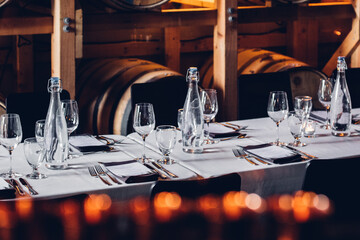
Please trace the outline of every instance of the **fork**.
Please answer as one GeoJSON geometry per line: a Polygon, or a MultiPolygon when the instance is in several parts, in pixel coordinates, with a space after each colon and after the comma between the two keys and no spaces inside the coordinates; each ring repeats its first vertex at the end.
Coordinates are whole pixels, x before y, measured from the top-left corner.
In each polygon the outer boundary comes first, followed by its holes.
{"type": "Polygon", "coordinates": [[[113,182],[119,184],[123,184],[120,181],[113,176],[107,172],[105,172],[101,166],[102,165],[95,165],[95,168],[98,174],[102,176],[108,176],[113,182]]]}
{"type": "Polygon", "coordinates": [[[240,157],[246,160],[253,165],[258,165],[258,164],[251,160],[247,158],[247,154],[243,153],[241,153],[239,149],[232,149],[233,153],[234,153],[235,157],[240,157]]]}
{"type": "Polygon", "coordinates": [[[93,166],[89,166],[88,169],[91,176],[95,177],[99,177],[104,183],[108,185],[113,185],[109,182],[96,172],[93,166]]]}
{"type": "Polygon", "coordinates": [[[247,157],[251,157],[257,160],[257,161],[267,165],[271,165],[271,163],[265,161],[252,154],[249,153],[244,150],[243,147],[239,146],[238,145],[239,149],[238,148],[239,152],[243,155],[246,155],[247,157]]]}

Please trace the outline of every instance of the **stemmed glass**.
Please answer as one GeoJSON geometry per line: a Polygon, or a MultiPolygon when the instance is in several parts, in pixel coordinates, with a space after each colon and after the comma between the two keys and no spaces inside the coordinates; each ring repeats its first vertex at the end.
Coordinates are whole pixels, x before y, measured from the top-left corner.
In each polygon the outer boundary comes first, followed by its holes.
{"type": "Polygon", "coordinates": [[[62,103],[62,107],[64,111],[65,118],[67,126],[68,136],[70,136],[70,134],[76,130],[79,124],[79,116],[78,105],[76,101],[74,100],[63,100],[62,103]]]}
{"type": "Polygon", "coordinates": [[[26,159],[29,164],[33,169],[32,173],[31,174],[27,174],[26,177],[32,179],[42,179],[47,177],[46,175],[39,172],[38,169],[43,162],[45,158],[44,156],[45,152],[43,147],[41,145],[41,140],[39,143],[38,140],[34,137],[30,138],[28,138],[24,140],[24,151],[26,159]]]}
{"type": "Polygon", "coordinates": [[[207,127],[207,129],[205,132],[205,138],[204,143],[207,144],[212,144],[217,142],[211,139],[210,140],[209,131],[209,125],[211,121],[216,115],[218,111],[217,93],[215,89],[205,89],[201,90],[201,100],[203,107],[203,111],[204,119],[206,123],[207,127]]]}
{"type": "Polygon", "coordinates": [[[38,143],[42,148],[43,149],[45,148],[44,135],[45,123],[45,119],[41,119],[41,120],[36,121],[35,126],[35,134],[36,140],[38,143]]]}
{"type": "Polygon", "coordinates": [[[12,178],[21,176],[21,174],[17,173],[12,170],[12,153],[13,151],[21,141],[22,139],[22,129],[19,115],[10,113],[11,114],[4,114],[0,116],[0,143],[9,151],[10,167],[8,172],[0,174],[1,177],[8,178],[12,178]]]}
{"type": "Polygon", "coordinates": [[[155,132],[157,144],[159,148],[159,149],[163,155],[162,159],[158,160],[158,162],[165,164],[170,164],[174,163],[174,160],[171,160],[169,156],[173,149],[176,143],[176,139],[177,135],[176,128],[175,126],[167,125],[161,125],[156,128],[156,132],[155,132]]]}
{"type": "MultiPolygon", "coordinates": [[[[306,121],[309,117],[312,109],[312,97],[308,96],[296,96],[294,102],[294,109],[297,116],[306,121]]],[[[306,123],[304,122],[303,122],[304,124],[306,123]]]]}
{"type": "Polygon", "coordinates": [[[326,129],[330,129],[331,127],[330,125],[329,112],[331,104],[331,100],[332,90],[333,87],[331,81],[327,79],[321,79],[320,82],[318,92],[318,99],[321,104],[325,107],[326,111],[326,121],[324,125],[320,126],[321,128],[326,129]]]}
{"type": "Polygon", "coordinates": [[[271,92],[270,92],[267,109],[268,115],[276,124],[277,128],[277,137],[276,141],[271,144],[279,146],[281,145],[285,145],[279,141],[279,125],[287,116],[289,110],[287,96],[286,92],[282,91],[273,91],[271,92]]]}
{"type": "Polygon", "coordinates": [[[178,109],[178,112],[177,119],[178,128],[181,132],[182,128],[183,114],[183,109],[181,108],[182,109],[178,109]]]}
{"type": "Polygon", "coordinates": [[[153,108],[153,105],[150,103],[139,103],[135,105],[135,107],[133,125],[134,130],[142,137],[143,141],[143,153],[142,157],[137,159],[143,163],[144,163],[146,159],[145,152],[145,140],[148,135],[154,130],[155,126],[155,116],[153,108]]]}
{"type": "Polygon", "coordinates": [[[301,142],[300,140],[303,134],[302,133],[303,125],[302,121],[296,114],[292,113],[290,113],[287,120],[290,131],[294,138],[294,142],[293,143],[289,143],[290,146],[298,147],[305,146],[306,144],[301,142]]]}

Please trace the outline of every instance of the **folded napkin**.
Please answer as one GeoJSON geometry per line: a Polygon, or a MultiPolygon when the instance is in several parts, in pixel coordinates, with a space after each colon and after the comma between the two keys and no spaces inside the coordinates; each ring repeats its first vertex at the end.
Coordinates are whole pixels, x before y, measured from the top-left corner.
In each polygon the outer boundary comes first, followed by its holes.
{"type": "Polygon", "coordinates": [[[103,163],[110,172],[111,172],[118,177],[122,179],[126,179],[125,182],[128,183],[137,183],[151,181],[156,181],[158,178],[158,174],[135,160],[131,160],[129,161],[123,162],[103,163]]]}
{"type": "Polygon", "coordinates": [[[262,144],[260,145],[256,145],[244,147],[245,151],[265,160],[270,161],[277,164],[282,164],[294,162],[303,160],[301,155],[296,153],[289,149],[269,144],[262,144]]]}
{"type": "Polygon", "coordinates": [[[2,178],[0,178],[0,199],[4,199],[15,198],[15,189],[11,188],[9,188],[9,184],[2,178]]]}
{"type": "Polygon", "coordinates": [[[215,138],[224,138],[229,137],[236,136],[240,134],[239,131],[231,129],[232,128],[226,127],[218,123],[210,123],[209,129],[209,133],[210,137],[215,138]]]}
{"type": "Polygon", "coordinates": [[[90,135],[85,134],[83,135],[79,135],[71,136],[69,140],[70,145],[74,147],[81,152],[87,152],[106,151],[110,151],[111,149],[109,146],[102,142],[98,140],[94,137],[90,135]]]}

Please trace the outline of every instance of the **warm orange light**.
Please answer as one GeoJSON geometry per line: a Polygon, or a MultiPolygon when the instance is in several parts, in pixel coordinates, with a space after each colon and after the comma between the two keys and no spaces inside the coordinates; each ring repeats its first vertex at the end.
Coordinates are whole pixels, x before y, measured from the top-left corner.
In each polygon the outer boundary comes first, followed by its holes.
{"type": "Polygon", "coordinates": [[[288,211],[292,210],[292,204],[293,198],[289,195],[283,195],[279,197],[278,202],[279,208],[284,211],[288,211]]]}
{"type": "Polygon", "coordinates": [[[310,216],[310,211],[307,205],[304,203],[303,198],[303,193],[305,192],[300,191],[295,194],[295,197],[293,201],[293,212],[295,220],[299,222],[304,222],[308,220],[310,216]]]}
{"type": "Polygon", "coordinates": [[[17,214],[21,217],[26,218],[30,216],[32,212],[32,205],[33,205],[31,200],[27,199],[23,199],[16,202],[16,208],[17,214]]]}
{"type": "Polygon", "coordinates": [[[6,208],[0,208],[0,228],[10,228],[9,214],[6,208]]]}
{"type": "Polygon", "coordinates": [[[112,203],[111,199],[108,195],[104,194],[99,194],[101,195],[96,195],[94,198],[94,203],[96,208],[100,210],[105,211],[109,209],[111,207],[112,203]]]}
{"type": "Polygon", "coordinates": [[[66,216],[70,216],[76,214],[78,211],[78,207],[79,207],[77,203],[76,202],[72,200],[69,200],[65,202],[61,205],[61,210],[62,214],[66,216]]]}
{"type": "Polygon", "coordinates": [[[241,209],[239,205],[237,203],[236,199],[235,199],[238,194],[238,192],[227,192],[223,197],[223,206],[224,212],[227,218],[233,220],[234,220],[238,219],[241,215],[242,210],[241,209]]]}
{"type": "Polygon", "coordinates": [[[149,201],[142,197],[136,197],[136,198],[132,200],[131,205],[131,209],[136,213],[143,212],[148,210],[150,206],[149,205],[149,201]]]}
{"type": "Polygon", "coordinates": [[[234,199],[236,203],[239,207],[245,208],[246,207],[246,203],[245,201],[248,195],[248,193],[244,191],[240,191],[235,194],[234,199]]]}
{"type": "Polygon", "coordinates": [[[250,194],[246,197],[245,202],[246,206],[253,211],[258,212],[256,213],[261,213],[265,211],[267,206],[266,205],[265,201],[258,195],[254,193],[253,193],[251,194],[250,194]]]}
{"type": "Polygon", "coordinates": [[[333,33],[338,36],[341,36],[342,32],[338,30],[334,30],[333,33]]]}
{"type": "Polygon", "coordinates": [[[320,194],[321,195],[316,195],[313,201],[314,207],[319,210],[325,212],[329,210],[330,208],[330,201],[328,197],[324,195],[320,194]]]}
{"type": "Polygon", "coordinates": [[[209,195],[207,196],[201,197],[199,200],[200,209],[204,211],[210,210],[213,209],[217,209],[219,206],[219,201],[214,197],[209,195]]]}
{"type": "Polygon", "coordinates": [[[94,202],[94,198],[96,198],[96,195],[91,195],[85,200],[84,205],[84,212],[86,220],[89,224],[94,224],[98,223],[101,219],[101,212],[94,202]]]}

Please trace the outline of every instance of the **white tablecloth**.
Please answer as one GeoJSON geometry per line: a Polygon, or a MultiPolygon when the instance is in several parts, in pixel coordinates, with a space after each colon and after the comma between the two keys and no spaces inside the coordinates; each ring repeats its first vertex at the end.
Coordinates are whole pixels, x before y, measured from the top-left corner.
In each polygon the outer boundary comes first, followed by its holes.
{"type": "MultiPolygon", "coordinates": [[[[248,125],[247,129],[241,132],[247,134],[247,138],[222,141],[217,144],[205,145],[203,154],[189,154],[182,151],[181,143],[177,143],[171,156],[177,163],[170,165],[163,165],[182,179],[194,177],[198,174],[204,177],[216,176],[229,173],[238,172],[242,178],[242,190],[253,192],[265,197],[272,194],[289,193],[301,189],[308,161],[280,165],[276,164],[269,165],[261,164],[255,166],[244,160],[233,155],[232,149],[239,145],[243,146],[274,141],[276,137],[276,124],[269,118],[262,118],[233,122],[240,125],[248,125]]],[[[110,153],[96,153],[74,158],[69,161],[70,169],[66,170],[50,170],[42,166],[39,171],[46,174],[48,178],[40,180],[27,179],[30,183],[40,194],[34,198],[54,198],[83,193],[106,193],[116,200],[126,200],[138,195],[149,195],[152,182],[106,186],[103,182],[96,178],[90,176],[87,167],[98,162],[120,162],[130,160],[142,155],[142,139],[135,132],[127,137],[115,135],[110,137],[126,140],[115,146],[122,151],[110,153]]],[[[329,130],[324,130],[317,127],[316,138],[306,138],[301,140],[309,145],[298,149],[322,159],[360,156],[360,135],[353,130],[351,136],[342,138],[332,136],[329,130]]],[[[13,170],[25,174],[30,173],[31,169],[25,159],[22,143],[13,152],[13,170]]],[[[146,140],[146,155],[154,159],[160,159],[160,153],[157,147],[154,132],[146,140]]],[[[289,142],[293,141],[286,120],[280,124],[280,141],[289,142]]],[[[8,153],[5,149],[0,147],[0,172],[6,172],[9,166],[8,153]]]]}

